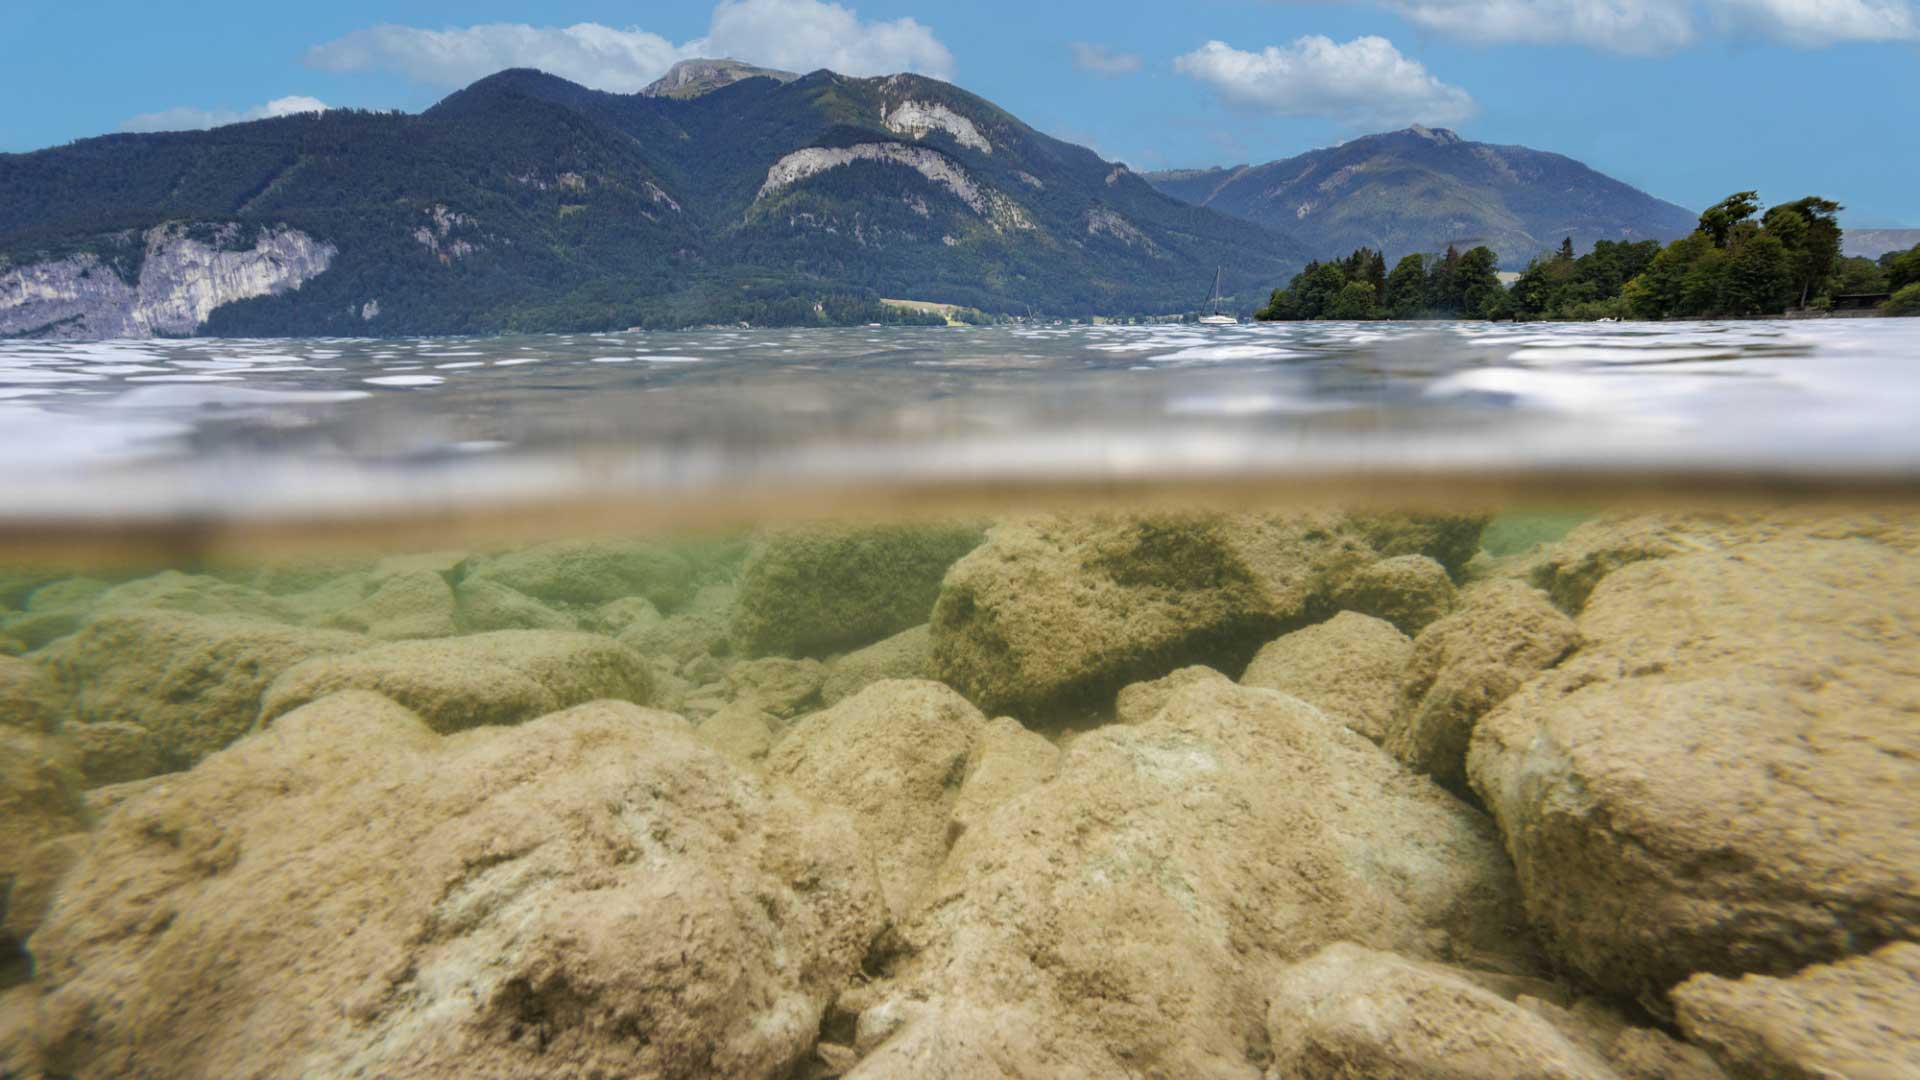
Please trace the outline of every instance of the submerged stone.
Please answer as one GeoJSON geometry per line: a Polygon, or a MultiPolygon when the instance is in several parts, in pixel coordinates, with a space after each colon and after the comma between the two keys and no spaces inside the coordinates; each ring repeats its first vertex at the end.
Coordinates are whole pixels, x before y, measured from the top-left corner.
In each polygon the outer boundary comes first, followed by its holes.
{"type": "Polygon", "coordinates": [[[876,682],[892,679],[929,679],[932,660],[932,641],[930,625],[922,624],[845,655],[831,662],[820,692],[823,705],[831,705],[876,682]]]}
{"type": "Polygon", "coordinates": [[[1419,634],[1424,628],[1450,611],[1455,601],[1455,590],[1444,565],[1426,555],[1404,555],[1381,560],[1359,570],[1338,586],[1332,602],[1340,608],[1384,620],[1409,637],[1419,634]]]}
{"type": "Polygon", "coordinates": [[[1553,606],[1544,594],[1515,581],[1498,581],[1469,590],[1457,612],[1429,626],[1413,644],[1402,690],[1405,702],[1389,725],[1383,744],[1402,761],[1455,790],[1466,790],[1466,758],[1474,728],[1479,720],[1539,672],[1551,667],[1580,643],[1576,623],[1553,606]]]}
{"type": "MultiPolygon", "coordinates": [[[[57,836],[85,829],[88,818],[80,792],[81,778],[68,750],[51,737],[21,730],[0,727],[0,913],[4,913],[15,878],[30,869],[38,859],[37,848],[57,836]]],[[[15,939],[0,933],[0,952],[10,953],[15,939]]]]}
{"type": "Polygon", "coordinates": [[[1831,539],[1789,536],[1640,561],[1609,573],[1595,588],[1578,621],[1582,648],[1478,721],[1467,767],[1474,788],[1501,824],[1533,913],[1566,963],[1611,992],[1655,1001],[1690,974],[1782,974],[1847,955],[1861,943],[1920,936],[1920,804],[1910,796],[1920,783],[1920,562],[1914,553],[1846,527],[1831,539]]]}
{"type": "Polygon", "coordinates": [[[757,538],[740,572],[738,599],[729,630],[736,647],[747,656],[817,657],[869,644],[926,622],[949,566],[981,542],[981,530],[973,525],[877,525],[795,529],[768,533],[757,538]]]}
{"type": "Polygon", "coordinates": [[[397,1076],[510,1080],[531,1076],[784,1077],[816,1041],[824,1007],[855,972],[883,918],[879,895],[848,821],[756,779],[699,742],[681,719],[621,703],[596,702],[521,725],[438,736],[408,711],[377,695],[349,691],[285,716],[272,728],[129,800],[104,820],[31,942],[43,999],[38,1044],[47,1073],[80,1076],[397,1076]]]}
{"type": "Polygon", "coordinates": [[[1515,882],[1489,821],[1305,703],[1273,692],[1204,681],[1183,689],[1150,722],[1104,727],[1077,738],[1051,779],[1002,804],[966,829],[904,927],[888,977],[861,991],[856,1004],[894,1017],[851,1077],[894,1077],[939,1063],[954,1075],[1255,1076],[1258,1048],[1266,1044],[1268,995],[1287,967],[1338,941],[1498,969],[1529,971],[1534,963],[1515,882]]]}
{"type": "Polygon", "coordinates": [[[330,694],[349,689],[376,691],[419,714],[437,731],[448,732],[485,725],[514,724],[569,706],[604,698],[645,704],[651,697],[650,673],[641,657],[617,642],[597,635],[549,631],[499,631],[462,637],[392,643],[357,652],[314,659],[289,668],[265,691],[260,712],[263,724],[330,694]]]}
{"type": "Polygon", "coordinates": [[[265,688],[284,671],[308,659],[366,648],[369,639],[347,632],[296,627],[244,616],[211,616],[176,612],[134,611],[97,615],[79,632],[46,649],[41,656],[73,696],[74,718],[85,723],[127,723],[152,732],[167,768],[183,768],[248,732],[256,720],[265,688]]]}
{"type": "Polygon", "coordinates": [[[1044,517],[997,525],[984,543],[949,572],[933,617],[934,674],[989,710],[1006,711],[1029,721],[1054,709],[1099,709],[1123,686],[1190,664],[1241,671],[1261,646],[1289,628],[1310,622],[1326,611],[1339,584],[1385,555],[1425,542],[1448,554],[1461,536],[1475,533],[1479,519],[1446,529],[1423,519],[1371,519],[1336,515],[1158,514],[1127,517],[1044,517]]]}
{"type": "Polygon", "coordinates": [[[0,727],[22,728],[31,731],[45,731],[51,728],[64,710],[63,694],[45,669],[36,662],[0,655],[0,727]]]}
{"type": "Polygon", "coordinates": [[[1285,692],[1313,705],[1375,742],[1383,740],[1401,706],[1401,681],[1413,652],[1413,642],[1390,622],[1348,610],[1322,623],[1282,636],[1261,649],[1241,677],[1242,685],[1285,692]]]}
{"type": "Polygon", "coordinates": [[[734,664],[725,674],[726,692],[731,703],[740,703],[784,719],[795,717],[817,705],[826,673],[824,666],[817,660],[792,660],[781,658],[765,658],[734,664]]]}
{"type": "Polygon", "coordinates": [[[1115,720],[1122,724],[1140,724],[1154,719],[1179,692],[1191,686],[1200,684],[1231,685],[1233,681],[1223,674],[1205,666],[1195,665],[1176,670],[1158,679],[1134,683],[1122,688],[1115,699],[1115,720]]]}
{"type": "Polygon", "coordinates": [[[570,631],[579,629],[577,620],[499,582],[481,578],[467,578],[455,589],[456,619],[462,631],[470,634],[499,630],[547,630],[570,631]]]}
{"type": "Polygon", "coordinates": [[[1784,979],[1752,975],[1735,980],[1702,974],[1672,991],[1680,1026],[1690,1039],[1707,1047],[1733,1077],[1844,1077],[1850,1080],[1892,1080],[1920,1074],[1920,948],[1920,944],[1902,942],[1830,965],[1814,966],[1784,979]]]}
{"type": "Polygon", "coordinates": [[[424,569],[390,572],[362,599],[327,620],[327,625],[357,631],[382,640],[399,640],[444,637],[457,633],[454,591],[439,573],[424,569]]]}
{"type": "Polygon", "coordinates": [[[692,597],[695,585],[692,567],[683,557],[665,546],[643,542],[605,539],[554,542],[471,561],[466,578],[495,581],[547,604],[593,607],[627,596],[642,596],[664,610],[680,607],[692,597]]]}

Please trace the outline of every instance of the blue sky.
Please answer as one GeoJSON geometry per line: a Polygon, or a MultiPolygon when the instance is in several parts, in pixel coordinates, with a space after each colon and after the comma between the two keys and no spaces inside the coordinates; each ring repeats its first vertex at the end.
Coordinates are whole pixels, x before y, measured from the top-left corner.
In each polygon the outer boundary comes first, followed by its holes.
{"type": "Polygon", "coordinates": [[[717,0],[657,2],[464,0],[460,3],[340,0],[315,8],[237,0],[6,0],[0,10],[0,151],[24,151],[104,132],[200,125],[324,105],[419,109],[493,67],[529,63],[606,89],[631,90],[680,56],[712,52],[799,70],[828,66],[862,75],[909,68],[953,79],[1042,129],[1143,169],[1266,161],[1412,121],[1452,127],[1470,138],[1561,152],[1694,209],[1741,188],[1758,188],[1769,203],[1817,193],[1845,202],[1851,226],[1920,226],[1920,0],[1189,0],[1181,4],[1094,0],[717,0]]]}

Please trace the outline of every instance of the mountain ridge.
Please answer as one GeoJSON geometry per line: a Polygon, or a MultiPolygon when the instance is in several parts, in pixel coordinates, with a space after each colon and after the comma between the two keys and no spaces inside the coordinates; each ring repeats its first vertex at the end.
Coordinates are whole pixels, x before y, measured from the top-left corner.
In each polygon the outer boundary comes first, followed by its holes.
{"type": "Polygon", "coordinates": [[[1177,198],[1270,227],[1284,227],[1320,257],[1340,255],[1363,246],[1397,255],[1485,245],[1496,251],[1506,269],[1517,270],[1570,237],[1582,251],[1597,241],[1673,240],[1689,233],[1698,214],[1654,197],[1567,156],[1522,146],[1474,142],[1448,129],[1417,126],[1371,135],[1262,164],[1145,173],[1155,187],[1177,198]]]}
{"type": "Polygon", "coordinates": [[[879,296],[907,297],[1009,314],[1120,315],[1192,310],[1221,265],[1241,295],[1259,295],[1304,263],[1305,251],[1282,235],[1168,198],[1126,167],[1037,131],[997,105],[954,85],[912,74],[857,79],[821,70],[784,81],[752,73],[688,97],[599,92],[532,69],[508,69],[453,93],[419,114],[330,111],[195,132],[107,136],[25,155],[0,155],[0,255],[18,268],[37,257],[92,253],[124,271],[126,236],[172,221],[207,229],[291,228],[337,251],[329,268],[298,285],[217,307],[199,332],[270,335],[468,333],[880,317],[879,296]]]}

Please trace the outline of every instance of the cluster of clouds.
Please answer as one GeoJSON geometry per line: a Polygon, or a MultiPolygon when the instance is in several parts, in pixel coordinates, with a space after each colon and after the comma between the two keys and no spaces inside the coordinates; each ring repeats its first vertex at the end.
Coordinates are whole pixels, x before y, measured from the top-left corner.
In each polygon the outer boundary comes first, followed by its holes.
{"type": "Polygon", "coordinates": [[[135,116],[122,123],[121,130],[127,132],[149,132],[205,129],[234,123],[308,113],[324,112],[329,108],[327,104],[311,96],[296,95],[276,99],[250,109],[206,109],[180,107],[135,116]]]}
{"type": "Polygon", "coordinates": [[[1801,48],[1819,48],[1854,42],[1920,41],[1920,13],[1913,0],[1347,0],[1384,7],[1417,26],[1453,39],[1482,44],[1575,44],[1628,55],[1666,55],[1716,37],[1763,41],[1801,48]]]}
{"type": "Polygon", "coordinates": [[[532,67],[597,89],[630,93],[642,89],[682,59],[725,56],[768,67],[804,72],[825,68],[856,76],[912,71],[944,79],[953,73],[953,56],[928,27],[909,17],[886,21],[862,20],[854,10],[823,0],[720,0],[713,11],[707,35],[680,44],[639,28],[621,29],[594,23],[552,28],[520,24],[486,24],[442,31],[383,24],[310,48],[305,61],[311,68],[333,72],[386,71],[435,87],[461,86],[508,67],[532,67]]]}
{"type": "MultiPolygon", "coordinates": [[[[618,92],[639,91],[684,58],[725,57],[798,72],[827,68],[859,77],[907,70],[945,79],[953,76],[954,57],[929,27],[911,18],[871,20],[832,0],[717,0],[705,35],[681,43],[642,29],[583,23],[564,27],[501,23],[442,29],[380,24],[312,47],[304,57],[308,68],[334,73],[383,72],[442,89],[461,86],[507,67],[534,67],[594,88],[618,92]]],[[[1470,44],[1578,45],[1626,55],[1666,55],[1716,37],[1816,48],[1852,42],[1920,41],[1920,0],[1272,0],[1276,4],[1343,2],[1386,10],[1422,32],[1470,44]]],[[[1384,37],[1368,35],[1344,42],[1312,34],[1252,51],[1215,40],[1175,58],[1172,71],[1198,82],[1229,106],[1277,115],[1323,117],[1352,126],[1460,123],[1476,110],[1469,92],[1443,81],[1384,37]]],[[[196,128],[327,108],[314,98],[295,96],[245,110],[176,108],[134,117],[122,126],[130,131],[196,128]]],[[[1096,78],[1125,78],[1147,70],[1142,55],[1077,41],[1068,48],[1073,67],[1096,78]]]]}

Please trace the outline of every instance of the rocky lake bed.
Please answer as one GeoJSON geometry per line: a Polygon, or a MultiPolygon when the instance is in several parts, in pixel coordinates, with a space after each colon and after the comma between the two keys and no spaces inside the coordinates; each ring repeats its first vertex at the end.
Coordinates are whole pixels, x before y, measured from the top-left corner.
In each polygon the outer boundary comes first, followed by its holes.
{"type": "Polygon", "coordinates": [[[1095,511],[960,521],[839,522],[688,539],[594,537],[495,549],[293,558],[175,568],[7,566],[0,577],[0,1077],[929,1077],[1896,1078],[1920,1069],[1920,513],[1777,507],[1560,516],[1345,512],[1095,511]]]}

